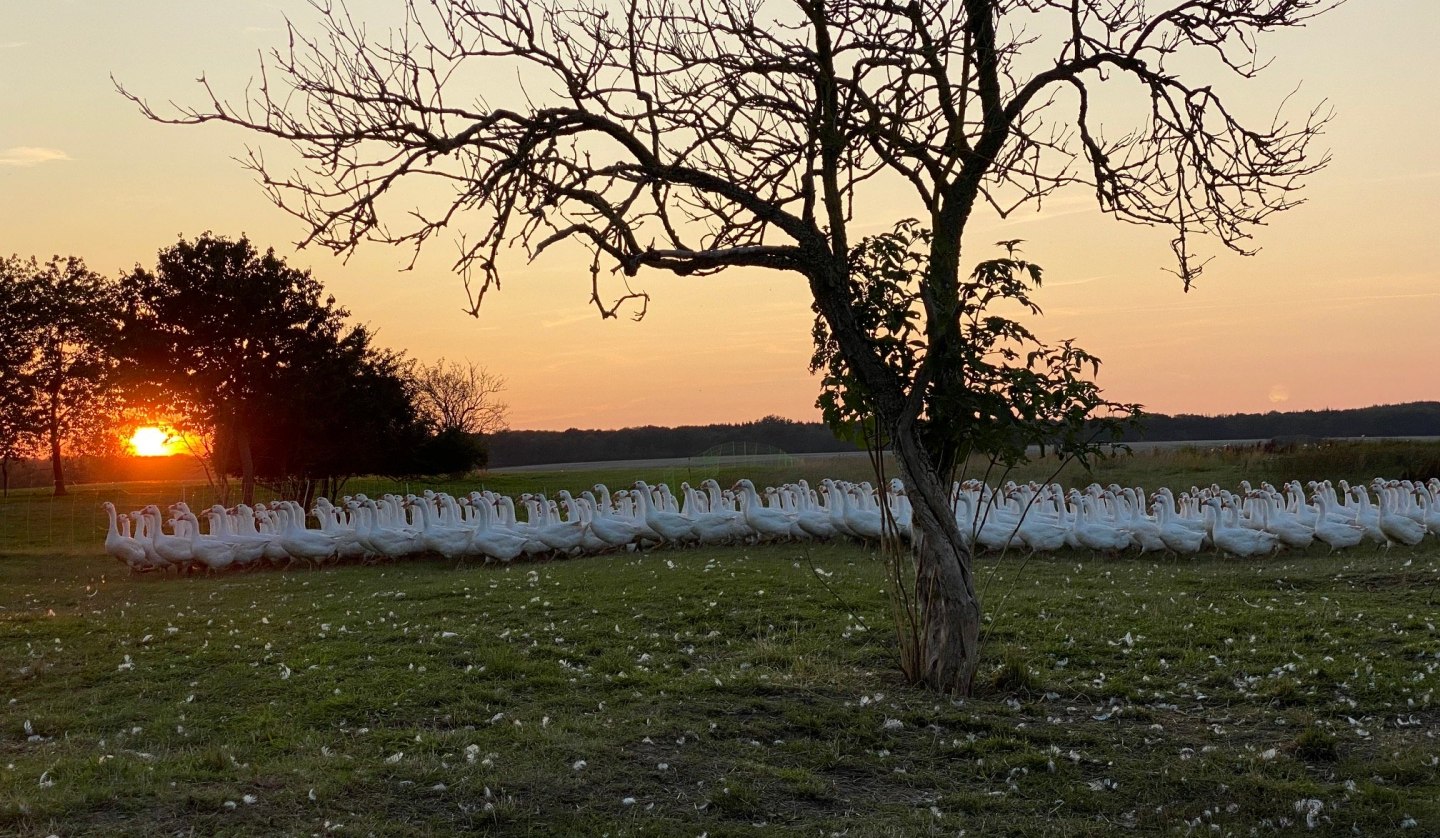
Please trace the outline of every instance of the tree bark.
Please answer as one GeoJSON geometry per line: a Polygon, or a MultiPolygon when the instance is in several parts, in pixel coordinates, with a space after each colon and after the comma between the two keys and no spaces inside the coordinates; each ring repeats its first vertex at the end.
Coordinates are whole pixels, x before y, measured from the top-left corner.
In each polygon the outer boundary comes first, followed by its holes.
{"type": "Polygon", "coordinates": [[[949,499],[949,491],[913,429],[898,428],[893,432],[894,448],[913,506],[914,605],[919,647],[910,658],[919,669],[909,674],[915,681],[943,693],[967,697],[971,692],[980,658],[981,603],[974,586],[970,552],[964,545],[949,499]]]}
{"type": "Polygon", "coordinates": [[[242,473],[242,502],[247,505],[254,505],[255,470],[249,430],[247,424],[243,421],[237,421],[236,440],[242,473]]]}
{"type": "Polygon", "coordinates": [[[60,387],[58,383],[50,389],[50,399],[48,417],[48,426],[54,486],[54,496],[63,496],[67,494],[61,455],[59,412],[59,393],[60,387]]]}

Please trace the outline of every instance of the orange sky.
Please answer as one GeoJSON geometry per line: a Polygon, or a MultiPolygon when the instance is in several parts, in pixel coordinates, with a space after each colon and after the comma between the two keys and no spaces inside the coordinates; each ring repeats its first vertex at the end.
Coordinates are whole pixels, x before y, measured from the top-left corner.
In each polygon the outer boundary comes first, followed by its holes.
{"type": "MultiPolygon", "coordinates": [[[[111,89],[110,73],[150,99],[199,101],[192,80],[203,73],[238,98],[261,50],[279,42],[282,15],[310,19],[303,0],[231,0],[225,4],[174,0],[0,3],[0,251],[24,255],[74,254],[112,275],[139,262],[153,267],[156,250],[208,230],[274,246],[298,266],[311,268],[358,318],[379,328],[379,341],[421,359],[470,358],[507,377],[514,428],[559,428],[742,421],[770,414],[813,420],[817,382],[809,376],[809,295],[798,277],[745,271],[697,280],[651,274],[640,282],[654,297],[645,322],[601,321],[589,305],[586,265],[560,254],[513,268],[477,322],[461,312],[465,294],[447,266],[453,250],[441,242],[411,273],[398,273],[408,254],[371,244],[344,265],[324,251],[292,251],[300,226],[268,203],[234,158],[251,138],[223,127],[178,128],[149,124],[111,89]]],[[[1440,217],[1440,166],[1433,153],[1440,124],[1433,79],[1440,78],[1440,3],[1368,0],[1267,42],[1276,62],[1244,104],[1273,105],[1303,79],[1298,99],[1307,105],[1328,97],[1338,113],[1324,140],[1335,162],[1311,181],[1306,204],[1259,231],[1257,257],[1220,256],[1189,295],[1163,269],[1170,266],[1166,231],[1121,225],[1099,215],[1083,195],[1063,195],[1038,213],[1007,221],[979,220],[967,234],[968,261],[996,255],[989,242],[1024,237],[1024,255],[1047,268],[1042,336],[1071,337],[1106,361],[1099,380],[1111,397],[1160,411],[1213,413],[1354,406],[1440,397],[1440,247],[1433,229],[1440,217]]],[[[914,209],[876,201],[860,221],[872,232],[914,209]]],[[[351,2],[361,16],[392,5],[381,0],[351,2]]]]}

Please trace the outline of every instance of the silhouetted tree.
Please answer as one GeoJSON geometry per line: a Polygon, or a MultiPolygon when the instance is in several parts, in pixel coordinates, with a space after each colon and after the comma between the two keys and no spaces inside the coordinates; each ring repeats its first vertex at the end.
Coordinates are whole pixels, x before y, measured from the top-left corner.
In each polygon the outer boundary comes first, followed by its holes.
{"type": "Polygon", "coordinates": [[[8,286],[5,319],[18,331],[4,339],[8,368],[0,377],[0,398],[15,411],[2,423],[14,449],[7,445],[6,462],[35,431],[36,421],[48,448],[55,496],[67,494],[63,454],[69,446],[84,451],[105,432],[101,402],[109,396],[115,364],[113,352],[118,329],[115,289],[105,278],[88,270],[78,257],[55,257],[43,264],[11,258],[0,265],[3,283],[8,286]]]}
{"type": "MultiPolygon", "coordinates": [[[[308,505],[314,495],[337,496],[346,479],[357,474],[403,475],[416,473],[415,463],[424,450],[429,435],[415,409],[413,388],[406,375],[409,365],[400,354],[372,346],[372,334],[361,325],[349,329],[336,340],[313,348],[303,366],[286,367],[276,377],[277,392],[267,396],[265,410],[258,412],[251,427],[256,477],[308,505]]],[[[226,445],[222,436],[220,450],[233,453],[224,467],[234,470],[233,445],[226,445]]]]}
{"type": "Polygon", "coordinates": [[[488,435],[507,429],[509,405],[497,398],[507,385],[504,377],[490,372],[473,361],[449,361],[442,358],[432,364],[417,363],[412,371],[417,407],[424,419],[438,435],[449,430],[478,435],[488,435]]]}
{"type": "Polygon", "coordinates": [[[13,257],[0,260],[0,482],[7,497],[11,462],[31,454],[42,435],[43,414],[33,378],[28,372],[38,348],[40,310],[34,265],[13,257]]]}
{"type": "Polygon", "coordinates": [[[791,272],[807,283],[827,332],[891,442],[914,504],[915,594],[923,618],[921,667],[912,677],[942,691],[968,693],[979,661],[980,602],[948,493],[967,418],[926,414],[966,386],[961,260],[962,237],[977,208],[988,205],[1003,215],[1073,184],[1089,188],[1104,212],[1135,223],[1170,226],[1178,274],[1187,289],[1204,264],[1193,248],[1202,233],[1246,253],[1252,228],[1294,203],[1294,189],[1321,164],[1306,153],[1325,116],[1242,124],[1205,71],[1254,76],[1263,68],[1257,36],[1298,25],[1335,4],[1329,0],[1252,0],[1137,2],[986,0],[634,0],[614,4],[580,0],[409,0],[407,26],[376,40],[342,7],[318,4],[320,35],[294,29],[248,101],[233,106],[208,88],[203,108],[150,117],[179,123],[225,122],[289,142],[308,165],[278,172],[255,150],[250,160],[273,199],[311,227],[305,239],[346,253],[366,239],[418,248],[462,219],[478,219],[458,259],[475,310],[501,277],[505,249],[519,245],[531,258],[564,241],[590,250],[591,299],[605,318],[629,301],[643,314],[649,296],[626,285],[607,291],[607,274],[624,283],[647,267],[696,278],[738,265],[791,272]],[[919,288],[924,356],[909,378],[897,373],[855,306],[853,206],[881,194],[905,197],[932,235],[919,288]],[[532,89],[496,107],[475,97],[471,62],[518,73],[532,89]],[[440,206],[415,206],[413,192],[391,205],[395,185],[420,181],[451,187],[440,206]],[[929,423],[960,421],[956,433],[927,433],[929,423]]]}
{"type": "Polygon", "coordinates": [[[160,252],[154,272],[138,266],[120,282],[127,303],[123,346],[129,368],[129,399],[184,417],[192,424],[213,429],[217,439],[216,456],[241,474],[243,500],[253,502],[256,468],[256,429],[298,403],[318,412],[320,420],[347,421],[337,406],[308,400],[309,371],[327,369],[324,362],[346,338],[345,312],[308,272],[291,268],[270,249],[261,255],[245,237],[233,241],[207,232],[193,241],[182,240],[160,252]]]}

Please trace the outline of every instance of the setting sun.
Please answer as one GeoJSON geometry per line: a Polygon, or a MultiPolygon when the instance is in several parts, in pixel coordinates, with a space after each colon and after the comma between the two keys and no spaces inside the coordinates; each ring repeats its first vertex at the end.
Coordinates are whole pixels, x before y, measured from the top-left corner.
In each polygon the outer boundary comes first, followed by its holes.
{"type": "Polygon", "coordinates": [[[168,444],[169,436],[161,429],[154,427],[142,427],[137,429],[130,439],[130,443],[136,455],[145,457],[164,456],[172,453],[168,444]]]}

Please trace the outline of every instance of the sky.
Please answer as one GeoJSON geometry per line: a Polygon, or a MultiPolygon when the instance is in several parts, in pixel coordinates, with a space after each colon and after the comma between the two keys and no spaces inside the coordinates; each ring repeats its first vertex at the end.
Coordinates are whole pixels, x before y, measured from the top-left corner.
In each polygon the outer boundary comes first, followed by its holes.
{"type": "MultiPolygon", "coordinates": [[[[551,429],[739,422],[772,414],[813,422],[818,381],[807,373],[812,315],[804,282],[789,274],[738,271],[700,279],[648,274],[638,283],[653,297],[645,320],[601,320],[589,303],[588,265],[566,254],[513,264],[503,289],[487,298],[478,320],[463,313],[466,297],[443,242],[406,273],[407,251],[366,245],[345,262],[317,248],[295,251],[303,227],[270,203],[236,160],[255,139],[225,126],[174,127],[150,123],[116,92],[111,77],[152,101],[204,102],[197,77],[240,99],[264,51],[281,43],[285,15],[302,25],[315,18],[304,0],[0,0],[0,254],[76,255],[107,276],[154,262],[158,250],[208,230],[274,247],[295,266],[310,269],[355,317],[378,330],[377,342],[427,362],[441,357],[474,361],[507,378],[512,428],[551,429]]],[[[1328,100],[1336,114],[1321,142],[1334,161],[1309,181],[1304,204],[1257,231],[1258,256],[1219,255],[1189,294],[1171,274],[1167,230],[1124,225],[1101,215],[1085,194],[1061,195],[1042,210],[1002,220],[978,217],[965,237],[967,259],[997,256],[990,242],[1023,237],[1023,255],[1047,270],[1036,329],[1046,339],[1071,338],[1104,360],[1098,381],[1111,398],[1163,413],[1219,413],[1340,408],[1440,398],[1440,182],[1439,137],[1440,3],[1415,0],[1353,0],[1330,15],[1261,43],[1275,61],[1260,80],[1237,92],[1238,106],[1264,114],[1294,89],[1302,106],[1328,100]]],[[[872,233],[913,210],[878,201],[861,230],[872,233]]],[[[353,12],[378,24],[395,6],[394,0],[353,0],[353,12]]]]}

